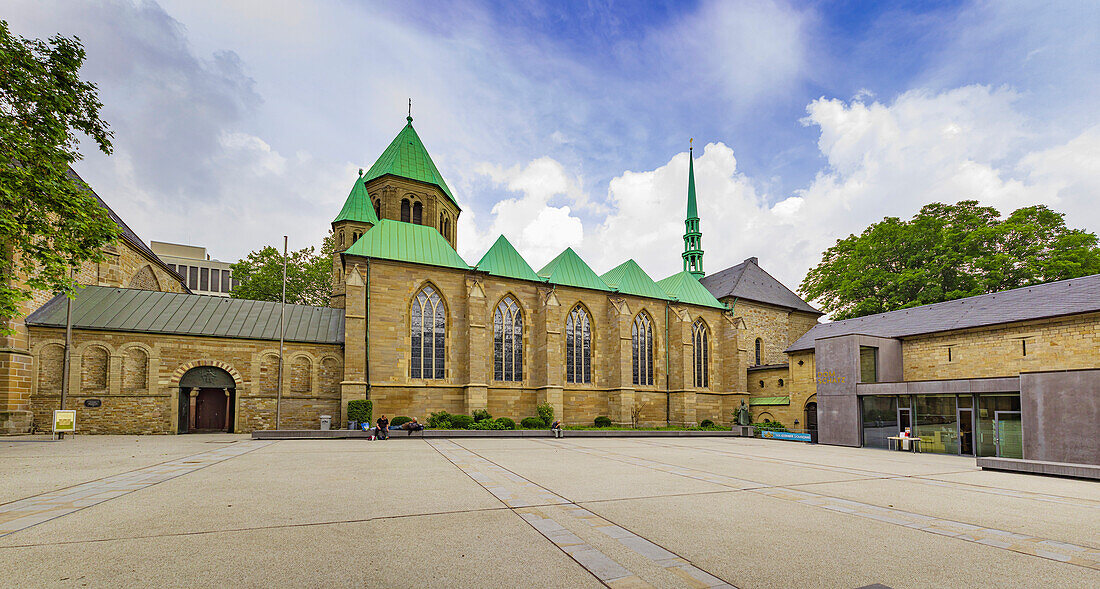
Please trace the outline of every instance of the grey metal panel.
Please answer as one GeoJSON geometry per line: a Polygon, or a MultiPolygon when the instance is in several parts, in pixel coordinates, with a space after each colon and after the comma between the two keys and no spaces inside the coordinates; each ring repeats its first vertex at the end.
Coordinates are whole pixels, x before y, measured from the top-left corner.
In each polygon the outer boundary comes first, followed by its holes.
{"type": "Polygon", "coordinates": [[[125,303],[104,326],[109,329],[120,327],[128,322],[133,314],[140,308],[142,299],[141,295],[143,291],[134,291],[126,293],[125,303]]]}

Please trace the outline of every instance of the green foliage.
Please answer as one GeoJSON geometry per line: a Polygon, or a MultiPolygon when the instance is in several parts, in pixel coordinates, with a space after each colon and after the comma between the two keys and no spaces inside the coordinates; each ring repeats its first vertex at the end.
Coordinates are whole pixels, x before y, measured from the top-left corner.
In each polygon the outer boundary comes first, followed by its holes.
{"type": "Polygon", "coordinates": [[[785,432],[789,430],[784,425],[779,422],[763,422],[751,424],[754,430],[754,435],[759,436],[761,431],[765,430],[785,432]]]}
{"type": "MultiPolygon", "coordinates": [[[[71,165],[80,159],[78,132],[92,140],[100,151],[110,155],[112,132],[99,115],[100,107],[95,84],[82,81],[78,75],[86,55],[79,39],[57,35],[45,41],[12,35],[6,21],[0,20],[0,247],[0,318],[17,316],[19,303],[30,298],[32,290],[72,293],[75,287],[69,271],[85,262],[102,261],[102,248],[118,239],[119,229],[85,184],[71,172],[71,165]]],[[[11,334],[10,328],[0,328],[0,334],[11,334]]]]}
{"type": "Polygon", "coordinates": [[[700,428],[707,428],[711,427],[715,425],[713,421],[709,419],[704,419],[699,424],[700,428]]]}
{"type": "Polygon", "coordinates": [[[492,420],[492,415],[486,410],[482,409],[478,409],[472,412],[472,416],[475,422],[478,422],[486,420],[492,420]]]}
{"type": "Polygon", "coordinates": [[[445,411],[441,411],[437,412],[434,412],[429,415],[427,422],[427,427],[435,429],[452,429],[451,421],[452,415],[445,411]]]}
{"type": "MultiPolygon", "coordinates": [[[[287,253],[287,265],[286,302],[292,304],[323,306],[329,305],[332,288],[332,258],[335,247],[331,232],[323,241],[320,252],[316,252],[313,246],[287,253]]],[[[281,250],[273,246],[266,246],[259,250],[251,252],[248,256],[231,266],[233,277],[240,283],[230,294],[235,298],[266,301],[280,301],[282,294],[283,256],[281,250]]]]}
{"type": "Polygon", "coordinates": [[[470,415],[452,414],[450,418],[451,429],[471,429],[471,427],[474,423],[474,419],[470,415]]]}
{"type": "Polygon", "coordinates": [[[609,427],[613,424],[610,418],[606,416],[597,416],[594,421],[594,425],[597,427],[609,427]]]}
{"type": "Polygon", "coordinates": [[[398,426],[402,425],[411,421],[411,418],[406,416],[395,416],[390,422],[390,426],[398,426]]]}
{"type": "Polygon", "coordinates": [[[554,410],[552,405],[548,403],[542,403],[537,406],[536,409],[538,416],[542,421],[544,426],[547,426],[551,425],[554,419],[554,410]]]}
{"type": "Polygon", "coordinates": [[[370,423],[372,419],[373,404],[371,400],[358,399],[349,401],[347,409],[347,417],[348,421],[355,421],[359,423],[370,423]]]}
{"type": "Polygon", "coordinates": [[[927,205],[908,222],[889,216],[860,233],[840,240],[823,254],[822,261],[808,272],[799,289],[803,296],[818,303],[834,319],[845,319],[1048,282],[1100,273],[1100,250],[1096,234],[1065,227],[1064,215],[1042,205],[1020,208],[1003,220],[996,208],[979,206],[977,201],[961,201],[953,205],[934,203],[927,205]]]}
{"type": "Polygon", "coordinates": [[[466,429],[477,430],[502,430],[506,429],[505,424],[498,421],[500,420],[486,419],[484,420],[472,422],[466,429]]]}
{"type": "Polygon", "coordinates": [[[502,425],[501,429],[512,430],[516,429],[516,425],[515,421],[510,418],[506,417],[500,417],[495,420],[502,425]]]}
{"type": "Polygon", "coordinates": [[[522,419],[520,425],[524,429],[543,429],[548,426],[539,418],[537,417],[527,417],[522,419]]]}

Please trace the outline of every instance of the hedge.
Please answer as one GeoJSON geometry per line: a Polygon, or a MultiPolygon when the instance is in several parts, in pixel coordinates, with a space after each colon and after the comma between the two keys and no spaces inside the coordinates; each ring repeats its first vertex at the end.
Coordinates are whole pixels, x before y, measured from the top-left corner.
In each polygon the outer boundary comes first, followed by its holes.
{"type": "Polygon", "coordinates": [[[360,400],[352,400],[348,402],[347,411],[347,418],[348,422],[354,421],[361,424],[371,422],[373,408],[373,404],[371,400],[360,400]]]}
{"type": "Polygon", "coordinates": [[[520,424],[522,428],[527,429],[543,429],[547,427],[540,418],[536,417],[527,417],[522,420],[520,424]]]}

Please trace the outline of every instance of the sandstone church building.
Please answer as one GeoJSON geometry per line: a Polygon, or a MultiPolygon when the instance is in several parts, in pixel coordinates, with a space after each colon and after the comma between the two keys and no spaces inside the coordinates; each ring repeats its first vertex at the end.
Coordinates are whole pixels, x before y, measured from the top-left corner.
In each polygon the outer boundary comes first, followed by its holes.
{"type": "MultiPolygon", "coordinates": [[[[708,419],[728,426],[742,401],[749,403],[755,420],[779,421],[797,431],[821,431],[821,442],[878,446],[885,433],[913,426],[933,451],[977,455],[986,452],[1027,454],[1028,442],[1050,448],[1035,415],[1066,414],[1061,431],[1090,431],[1100,419],[1100,275],[841,322],[819,323],[820,313],[762,269],[755,259],[706,275],[692,161],[689,165],[681,272],[655,280],[641,267],[646,261],[627,260],[599,274],[569,247],[538,271],[502,235],[473,265],[456,253],[460,205],[418,137],[411,118],[374,164],[355,180],[344,205],[331,223],[338,250],[333,259],[331,304],[327,307],[287,305],[282,380],[279,376],[279,304],[197,295],[100,199],[122,231],[118,243],[106,248],[104,262],[83,265],[76,276],[83,286],[72,303],[73,332],[69,371],[65,373],[67,298],[38,292],[8,324],[15,335],[0,337],[0,433],[21,433],[48,428],[67,380],[66,408],[77,409],[79,430],[86,433],[174,433],[273,429],[317,428],[321,414],[342,425],[349,400],[370,398],[376,414],[425,417],[434,410],[468,414],[478,409],[519,421],[547,402],[566,424],[590,425],[600,415],[620,424],[688,426],[708,419]],[[1007,426],[1024,432],[1022,443],[985,448],[986,431],[1007,426]],[[1041,390],[1067,388],[1057,405],[1042,406],[1041,390]]],[[[1067,451],[1030,450],[1053,460],[1067,451]]],[[[1100,464],[1100,449],[1077,459],[1100,464]]]]}

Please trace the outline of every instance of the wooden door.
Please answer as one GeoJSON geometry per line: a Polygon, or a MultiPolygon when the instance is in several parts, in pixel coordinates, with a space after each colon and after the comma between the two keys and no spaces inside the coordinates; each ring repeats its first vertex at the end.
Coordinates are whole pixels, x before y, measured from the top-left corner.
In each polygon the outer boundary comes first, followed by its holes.
{"type": "Polygon", "coordinates": [[[203,388],[200,391],[196,400],[196,430],[205,431],[225,431],[228,398],[223,389],[203,388]]]}

